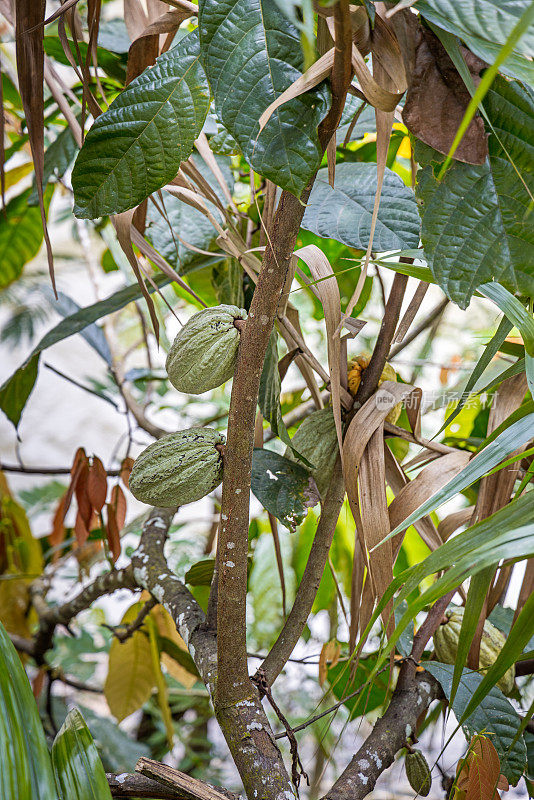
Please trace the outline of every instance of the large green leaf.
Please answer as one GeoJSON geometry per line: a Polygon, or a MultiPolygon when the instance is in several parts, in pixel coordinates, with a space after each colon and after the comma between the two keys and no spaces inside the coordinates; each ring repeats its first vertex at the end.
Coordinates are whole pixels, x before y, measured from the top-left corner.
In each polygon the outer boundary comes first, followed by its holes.
{"type": "Polygon", "coordinates": [[[194,142],[201,130],[209,107],[209,85],[199,60],[198,34],[194,31],[181,39],[177,46],[160,56],[154,66],[149,67],[129,85],[94,123],[77,158],[72,177],[75,200],[74,214],[82,218],[95,218],[106,214],[122,212],[137,205],[152,193],[174,178],[182,161],[188,158],[192,151],[194,142]]]}
{"type": "Polygon", "coordinates": [[[210,81],[218,115],[225,127],[239,144],[245,157],[255,170],[281,187],[299,196],[320,163],[322,154],[318,139],[317,126],[328,110],[329,92],[324,84],[284,104],[275,111],[260,134],[259,117],[302,73],[303,61],[299,32],[271,0],[199,0],[199,28],[203,63],[210,81]]]}
{"type": "Polygon", "coordinates": [[[0,750],[2,761],[0,772],[0,797],[4,800],[57,800],[56,788],[43,729],[33,694],[19,657],[2,624],[0,622],[0,750]]]}
{"type": "Polygon", "coordinates": [[[511,291],[530,296],[534,295],[534,229],[530,219],[531,198],[534,191],[534,171],[532,155],[534,144],[534,91],[515,82],[508,82],[499,76],[485,98],[484,105],[494,130],[489,136],[489,157],[482,166],[455,162],[439,183],[436,177],[436,163],[425,167],[418,174],[417,194],[422,203],[422,239],[427,259],[437,281],[450,298],[465,309],[473,293],[479,285],[496,279],[511,291]]]}
{"type": "Polygon", "coordinates": [[[302,522],[306,515],[308,508],[315,506],[319,501],[319,495],[313,479],[305,468],[270,450],[255,448],[253,452],[251,489],[265,509],[271,513],[287,527],[293,530],[302,522]]]}
{"type": "MultiPolygon", "coordinates": [[[[512,705],[498,688],[494,686],[477,708],[461,723],[468,742],[476,733],[484,733],[491,736],[491,740],[497,751],[501,762],[501,770],[512,785],[516,785],[523,773],[526,763],[526,746],[522,735],[512,744],[520,726],[521,719],[512,705]]],[[[462,718],[471,698],[482,681],[482,676],[470,670],[463,669],[456,694],[452,702],[452,708],[458,720],[462,718]]],[[[437,662],[423,662],[423,666],[440,682],[446,696],[450,698],[453,679],[454,666],[437,662]]]]}
{"type": "MultiPolygon", "coordinates": [[[[43,239],[43,230],[40,211],[38,207],[29,207],[28,203],[32,190],[31,188],[12,198],[0,216],[0,291],[6,287],[20,276],[26,263],[36,256],[41,246],[43,239]]],[[[44,199],[46,212],[48,210],[54,187],[49,187],[45,192],[44,199]]]]}
{"type": "MultiPolygon", "coordinates": [[[[530,5],[532,0],[455,0],[418,0],[416,7],[425,18],[447,31],[456,35],[463,39],[472,51],[490,64],[494,62],[499,50],[530,5]]],[[[534,48],[534,30],[530,29],[524,33],[511,57],[504,63],[502,70],[508,74],[530,82],[534,82],[534,70],[531,59],[534,48]]]]}
{"type": "MultiPolygon", "coordinates": [[[[333,238],[350,246],[365,250],[368,244],[377,183],[377,168],[375,163],[345,162],[336,166],[335,189],[329,185],[327,168],[319,170],[304,216],[302,227],[322,237],[333,238]]],[[[391,250],[401,250],[418,247],[420,223],[414,194],[395,173],[386,168],[372,250],[380,252],[391,250]]]]}
{"type": "Polygon", "coordinates": [[[111,794],[105,772],[92,736],[80,712],[76,709],[72,709],[67,716],[65,721],[54,741],[51,756],[60,800],[111,800],[111,794]]]}
{"type": "MultiPolygon", "coordinates": [[[[150,203],[148,208],[147,219],[148,224],[146,234],[157,251],[181,274],[187,271],[187,267],[198,259],[198,253],[187,247],[186,243],[203,250],[208,250],[216,240],[218,233],[205,215],[172,195],[166,194],[163,199],[157,198],[158,207],[164,212],[163,216],[154,204],[150,203]]],[[[216,182],[213,175],[199,155],[195,154],[192,157],[195,165],[226,206],[226,202],[220,186],[216,182]]],[[[217,161],[230,190],[233,190],[233,178],[228,158],[218,157],[217,161]]],[[[213,203],[205,201],[206,205],[214,216],[219,220],[221,215],[213,203]]]]}
{"type": "MultiPolygon", "coordinates": [[[[142,293],[138,284],[134,284],[112,294],[108,298],[81,309],[62,320],[43,337],[25,361],[0,387],[0,408],[15,426],[19,424],[22,412],[34,386],[37,375],[40,352],[66,338],[82,331],[97,320],[122,308],[141,297],[142,293]]],[[[150,284],[146,287],[150,293],[170,283],[172,279],[161,273],[154,278],[154,286],[150,284]]],[[[199,267],[217,262],[217,258],[199,257],[195,265],[199,267]]]]}

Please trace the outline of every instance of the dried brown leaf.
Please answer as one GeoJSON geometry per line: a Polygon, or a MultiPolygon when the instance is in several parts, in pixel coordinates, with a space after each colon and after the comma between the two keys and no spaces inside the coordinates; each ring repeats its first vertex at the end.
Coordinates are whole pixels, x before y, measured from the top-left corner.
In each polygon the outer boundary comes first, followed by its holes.
{"type": "Polygon", "coordinates": [[[110,502],[115,511],[115,515],[119,531],[121,531],[124,526],[126,515],[127,505],[126,498],[123,491],[118,484],[112,488],[110,502]]]}
{"type": "MultiPolygon", "coordinates": [[[[402,113],[402,119],[407,128],[419,139],[439,152],[448,153],[471,98],[470,94],[442,44],[434,33],[427,28],[419,26],[416,36],[415,64],[402,113]]],[[[483,164],[488,154],[487,138],[482,117],[476,116],[471,122],[455,152],[455,159],[469,163],[483,164]]],[[[480,80],[479,74],[486,64],[464,48],[461,48],[475,86],[480,80]]]]}
{"type": "Polygon", "coordinates": [[[88,497],[93,509],[97,512],[101,511],[105,503],[107,494],[107,473],[101,461],[98,457],[94,456],[89,467],[88,484],[88,497]]]}
{"type": "Polygon", "coordinates": [[[120,530],[117,519],[115,506],[112,502],[107,505],[107,524],[106,529],[108,545],[111,552],[114,564],[116,562],[121,552],[120,537],[120,530]]]}
{"type": "Polygon", "coordinates": [[[17,0],[15,20],[16,55],[19,90],[24,110],[35,171],[35,177],[48,260],[48,266],[53,288],[56,293],[52,248],[48,233],[43,193],[44,147],[44,65],[43,26],[45,15],[46,0],[17,0]]]}

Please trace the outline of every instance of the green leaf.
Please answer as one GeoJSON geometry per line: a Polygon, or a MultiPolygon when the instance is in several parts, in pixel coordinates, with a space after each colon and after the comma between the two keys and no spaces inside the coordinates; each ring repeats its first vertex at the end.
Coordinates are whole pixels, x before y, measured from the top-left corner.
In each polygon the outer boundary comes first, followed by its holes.
{"type": "Polygon", "coordinates": [[[388,535],[388,539],[418,521],[424,516],[434,511],[444,503],[472,484],[532,437],[532,433],[534,421],[534,413],[530,413],[512,424],[483,449],[467,464],[465,468],[423,503],[388,535]]]}
{"type": "Polygon", "coordinates": [[[0,795],[3,800],[58,800],[46,741],[33,694],[19,657],[2,624],[0,622],[0,751],[2,755],[2,766],[0,770],[0,795]]]}
{"type": "Polygon", "coordinates": [[[314,89],[284,104],[275,111],[260,134],[258,121],[262,113],[303,73],[303,60],[299,32],[283,14],[274,2],[253,0],[201,0],[199,4],[199,28],[203,63],[211,85],[218,117],[240,146],[245,157],[255,171],[298,196],[320,164],[322,155],[317,132],[318,125],[327,112],[330,96],[325,81],[314,89]]]}
{"type": "MultiPolygon", "coordinates": [[[[187,247],[186,243],[203,250],[208,250],[216,240],[218,233],[205,215],[172,195],[166,194],[157,198],[157,207],[151,202],[148,207],[146,236],[158,252],[181,274],[187,273],[187,266],[193,266],[198,257],[198,253],[187,247]],[[162,216],[158,207],[164,212],[162,216]]],[[[195,153],[191,158],[197,168],[226,206],[226,201],[219,185],[203,160],[195,153]]],[[[234,182],[228,158],[218,157],[217,161],[231,192],[234,182]]],[[[220,220],[221,214],[214,204],[205,199],[205,204],[216,219],[220,220]]]]}
{"type": "Polygon", "coordinates": [[[182,649],[177,644],[167,637],[159,636],[158,641],[160,651],[165,653],[172,658],[192,675],[200,679],[200,675],[194,662],[188,651],[182,649]]]}
{"type": "Polygon", "coordinates": [[[67,716],[65,721],[54,741],[51,754],[53,767],[59,794],[61,800],[107,800],[112,798],[105,772],[92,736],[80,712],[76,709],[72,709],[67,716]]]}
{"type": "Polygon", "coordinates": [[[102,761],[107,772],[119,773],[124,772],[133,772],[137,760],[142,756],[150,757],[151,753],[149,748],[144,742],[134,741],[113,722],[108,715],[104,717],[87,708],[81,707],[85,718],[89,726],[102,761]]]}
{"type": "Polygon", "coordinates": [[[209,559],[205,559],[194,564],[191,567],[186,573],[184,577],[185,582],[194,586],[211,586],[215,565],[215,559],[211,558],[209,559]]]}
{"type": "MultiPolygon", "coordinates": [[[[62,320],[43,337],[21,367],[0,386],[0,408],[17,428],[23,411],[35,383],[40,353],[49,347],[66,338],[82,331],[97,320],[122,308],[141,297],[142,293],[137,283],[116,292],[105,299],[84,308],[62,320]]],[[[154,277],[154,282],[159,289],[170,283],[172,279],[161,274],[154,277]]],[[[217,258],[202,257],[197,262],[198,267],[217,262],[217,258]]],[[[147,288],[150,293],[156,290],[150,283],[147,288]]]]}
{"type": "Polygon", "coordinates": [[[360,659],[355,673],[352,678],[352,664],[347,661],[341,661],[333,667],[328,668],[327,676],[333,693],[337,700],[341,700],[362,687],[362,691],[354,697],[345,700],[344,704],[350,712],[350,718],[354,719],[365,714],[369,713],[383,705],[387,693],[388,683],[388,672],[386,671],[377,676],[371,677],[372,671],[378,661],[374,654],[360,659]],[[369,685],[365,685],[369,679],[369,685]]]}
{"type": "Polygon", "coordinates": [[[264,508],[271,513],[292,531],[302,522],[306,515],[308,508],[316,505],[319,500],[319,496],[313,480],[307,470],[303,467],[270,450],[255,448],[253,453],[252,470],[252,491],[264,508]]]}
{"type": "Polygon", "coordinates": [[[475,635],[486,596],[493,579],[495,572],[493,567],[489,567],[471,578],[465,606],[462,615],[462,619],[452,684],[449,697],[450,702],[453,702],[461,680],[463,667],[465,667],[473,639],[475,635]]]}
{"type": "Polygon", "coordinates": [[[122,212],[139,204],[152,193],[174,178],[181,162],[188,158],[192,151],[194,142],[201,130],[209,107],[209,85],[199,60],[198,36],[195,31],[182,38],[177,46],[162,55],[127,87],[95,122],[88,133],[73,170],[72,180],[75,198],[74,215],[83,218],[95,218],[106,214],[122,212]]]}
{"type": "Polygon", "coordinates": [[[534,93],[527,87],[498,77],[485,98],[485,110],[499,138],[490,131],[488,142],[490,156],[482,166],[455,162],[439,183],[435,175],[435,163],[419,171],[416,193],[422,202],[422,239],[427,259],[437,281],[449,297],[462,308],[466,308],[474,291],[482,284],[496,279],[511,291],[530,296],[534,295],[534,245],[530,212],[534,183],[531,154],[534,143],[534,93]]]}
{"type": "MultiPolygon", "coordinates": [[[[71,165],[78,150],[74,137],[69,126],[66,126],[58,135],[56,138],[47,148],[44,155],[44,164],[43,187],[46,187],[50,180],[54,177],[58,179],[62,177],[71,165]]],[[[38,195],[34,179],[32,191],[28,199],[28,206],[38,205],[38,195]]]]}
{"type": "MultiPolygon", "coordinates": [[[[110,77],[113,78],[123,84],[126,78],[126,59],[116,52],[113,52],[99,45],[96,52],[99,67],[110,77]]],[[[65,66],[70,67],[70,63],[64,51],[59,36],[45,36],[43,42],[45,53],[49,56],[65,66]]],[[[85,61],[87,57],[88,46],[86,42],[78,40],[77,44],[82,58],[85,61]]],[[[75,46],[72,40],[67,40],[71,53],[77,62],[77,54],[75,46]]]]}
{"type": "MultiPolygon", "coordinates": [[[[494,686],[477,708],[460,724],[468,741],[477,733],[489,734],[501,761],[501,771],[513,786],[517,784],[524,770],[526,762],[526,746],[522,736],[512,745],[521,721],[515,709],[498,688],[494,686]]],[[[482,682],[482,678],[477,672],[463,670],[456,697],[452,701],[452,708],[459,721],[463,718],[471,698],[482,682]]],[[[435,662],[422,662],[422,666],[439,681],[445,694],[449,699],[451,692],[454,666],[435,662]]]]}
{"type": "MultiPolygon", "coordinates": [[[[326,168],[320,170],[311,193],[301,227],[326,238],[333,238],[347,245],[363,250],[367,249],[377,183],[377,169],[375,163],[345,162],[337,165],[335,186],[333,190],[328,181],[328,172],[326,168]]],[[[372,250],[380,252],[418,247],[420,222],[414,195],[411,189],[405,186],[400,177],[386,168],[372,250]]]]}
{"type": "MultiPolygon", "coordinates": [[[[37,255],[43,240],[43,230],[40,212],[39,208],[29,206],[28,202],[32,191],[30,187],[21,194],[14,197],[10,200],[5,209],[0,215],[0,290],[4,289],[21,275],[25,265],[37,255]]],[[[49,187],[45,192],[44,199],[46,213],[53,193],[53,187],[49,187]]]]}
{"type": "MultiPolygon", "coordinates": [[[[497,605],[490,614],[489,619],[492,624],[508,636],[512,627],[515,615],[515,611],[513,608],[497,605]]],[[[524,652],[528,652],[534,649],[534,631],[533,635],[524,648],[524,652]]]]}
{"type": "Polygon", "coordinates": [[[24,408],[33,389],[38,373],[39,355],[33,355],[9,378],[8,378],[0,388],[0,407],[7,417],[17,429],[24,408]]]}
{"type": "MultiPolygon", "coordinates": [[[[531,0],[514,0],[506,2],[499,0],[469,0],[465,3],[454,0],[418,0],[416,8],[427,19],[440,27],[464,40],[469,48],[478,56],[489,63],[493,63],[501,47],[506,41],[514,28],[531,4],[531,0]]],[[[534,31],[530,27],[519,41],[513,54],[501,68],[503,72],[530,82],[534,82],[534,72],[530,58],[534,49],[534,31]]]]}

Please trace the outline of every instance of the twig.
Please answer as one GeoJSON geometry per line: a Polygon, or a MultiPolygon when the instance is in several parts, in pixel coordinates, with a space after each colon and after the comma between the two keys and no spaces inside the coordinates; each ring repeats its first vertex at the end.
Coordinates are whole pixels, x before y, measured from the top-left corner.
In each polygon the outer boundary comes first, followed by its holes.
{"type": "Polygon", "coordinates": [[[104,627],[108,628],[118,640],[122,643],[131,637],[135,632],[141,628],[146,618],[150,612],[158,603],[154,598],[150,598],[144,605],[138,614],[135,620],[127,625],[119,625],[115,626],[105,625],[104,627]]]}
{"type": "Polygon", "coordinates": [[[417,327],[398,344],[392,348],[389,355],[389,359],[392,360],[434,322],[444,311],[449,302],[449,298],[444,298],[427,317],[425,317],[417,327]]]}
{"type": "Polygon", "coordinates": [[[298,746],[294,732],[287,719],[280,709],[273,697],[270,687],[266,679],[265,671],[260,667],[252,678],[253,682],[257,687],[261,697],[266,697],[285,729],[285,734],[289,740],[292,760],[292,782],[295,787],[298,797],[298,790],[300,783],[301,777],[304,777],[309,787],[309,778],[303,767],[298,751],[298,746]]]}
{"type": "MultiPolygon", "coordinates": [[[[291,729],[295,733],[301,731],[343,706],[347,701],[359,695],[366,686],[368,682],[364,682],[355,690],[333,705],[291,729]]],[[[285,738],[288,732],[284,731],[275,735],[275,739],[285,738]]],[[[389,663],[378,672],[377,672],[375,677],[390,669],[389,663]]]]}
{"type": "Polygon", "coordinates": [[[85,385],[64,373],[45,361],[44,366],[51,371],[66,381],[80,389],[110,404],[119,412],[119,406],[109,397],[85,385]]]}
{"type": "Polygon", "coordinates": [[[269,687],[272,685],[288,660],[302,633],[307,621],[321,581],[344,496],[344,485],[340,457],[337,458],[330,486],[321,509],[321,515],[305,569],[297,591],[292,609],[277,639],[262,665],[269,687]]]}
{"type": "Polygon", "coordinates": [[[408,280],[407,276],[396,272],[385,309],[383,321],[374,348],[369,364],[363,372],[361,381],[355,399],[354,407],[359,408],[368,400],[375,391],[386,362],[398,321],[408,280]]]}
{"type": "MultiPolygon", "coordinates": [[[[0,471],[23,474],[48,475],[71,475],[71,467],[59,467],[37,466],[31,466],[19,465],[0,463],[0,471]]],[[[114,470],[107,470],[107,475],[110,477],[118,477],[120,474],[120,470],[116,469],[114,470]]]]}

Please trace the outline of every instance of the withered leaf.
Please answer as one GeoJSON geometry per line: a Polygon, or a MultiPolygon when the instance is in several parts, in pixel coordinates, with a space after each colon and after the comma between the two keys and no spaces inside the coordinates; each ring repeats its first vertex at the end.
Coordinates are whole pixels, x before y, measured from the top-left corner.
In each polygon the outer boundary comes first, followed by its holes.
{"type": "MultiPolygon", "coordinates": [[[[409,79],[409,86],[402,114],[404,124],[416,137],[439,152],[447,155],[470,100],[470,95],[454,65],[440,41],[430,30],[420,27],[417,35],[414,70],[409,79]]],[[[474,116],[453,157],[457,160],[474,164],[483,164],[488,154],[487,138],[482,117],[474,116]]],[[[479,81],[479,73],[487,65],[465,48],[460,48],[476,86],[479,81]]]]}

